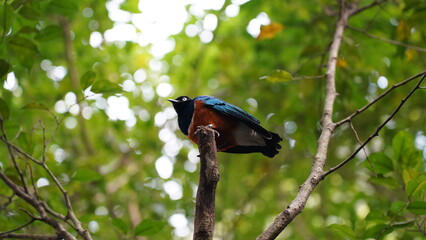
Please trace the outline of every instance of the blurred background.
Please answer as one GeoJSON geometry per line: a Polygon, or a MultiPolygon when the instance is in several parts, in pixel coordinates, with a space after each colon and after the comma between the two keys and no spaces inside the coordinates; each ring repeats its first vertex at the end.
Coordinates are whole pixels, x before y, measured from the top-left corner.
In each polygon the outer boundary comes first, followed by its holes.
{"type": "MultiPolygon", "coordinates": [[[[241,155],[218,153],[221,174],[216,200],[216,239],[255,239],[290,202],[309,173],[319,136],[324,94],[324,76],[328,48],[333,36],[339,8],[334,0],[299,1],[219,0],[120,0],[98,1],[93,0],[53,1],[2,0],[0,8],[0,106],[6,133],[11,141],[39,160],[43,154],[43,130],[45,130],[47,163],[69,192],[77,216],[96,239],[192,239],[194,202],[198,181],[199,161],[197,147],[179,131],[175,111],[166,99],[181,96],[213,95],[244,109],[260,120],[263,126],[283,137],[281,153],[271,160],[260,154],[241,155]]],[[[348,164],[322,181],[309,199],[305,209],[277,239],[422,239],[425,235],[426,142],[425,89],[419,89],[371,143],[348,164]]],[[[333,119],[338,121],[360,108],[393,85],[425,70],[426,62],[426,8],[423,0],[388,1],[352,17],[345,32],[337,64],[337,97],[333,119]]],[[[388,117],[415,84],[415,80],[394,91],[354,120],[353,125],[362,142],[388,117]]],[[[32,209],[0,181],[0,233],[28,222],[28,215],[18,209],[32,209]]],[[[18,159],[21,168],[33,179],[39,194],[54,210],[66,212],[60,192],[43,170],[23,159],[18,159]]],[[[336,165],[348,156],[359,145],[354,132],[347,123],[336,131],[330,143],[326,169],[336,165]]],[[[0,169],[12,177],[16,175],[5,144],[0,144],[0,169]]],[[[36,233],[54,232],[39,221],[21,231],[36,233]]],[[[373,2],[362,0],[360,6],[373,2]]]]}

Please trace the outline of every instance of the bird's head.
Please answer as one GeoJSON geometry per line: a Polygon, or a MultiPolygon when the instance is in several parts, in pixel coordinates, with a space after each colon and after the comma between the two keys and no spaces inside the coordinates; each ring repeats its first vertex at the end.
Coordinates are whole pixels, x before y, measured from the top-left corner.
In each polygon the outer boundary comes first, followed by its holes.
{"type": "Polygon", "coordinates": [[[178,113],[182,110],[186,108],[189,104],[193,103],[193,99],[187,96],[181,96],[175,99],[168,99],[168,101],[172,102],[173,106],[178,113]]]}

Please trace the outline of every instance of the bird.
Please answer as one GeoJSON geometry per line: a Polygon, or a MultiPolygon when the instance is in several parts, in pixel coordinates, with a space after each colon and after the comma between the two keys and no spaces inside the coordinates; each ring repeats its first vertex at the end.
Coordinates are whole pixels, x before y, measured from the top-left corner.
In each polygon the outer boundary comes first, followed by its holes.
{"type": "Polygon", "coordinates": [[[172,103],[177,115],[179,129],[195,143],[198,144],[197,134],[196,133],[198,126],[211,126],[217,133],[216,141],[217,151],[231,153],[253,153],[258,152],[272,159],[278,153],[281,148],[279,142],[283,140],[278,134],[267,130],[260,125],[260,121],[250,114],[238,107],[213,96],[198,96],[193,99],[187,96],[181,96],[174,99],[167,99],[172,103]]]}

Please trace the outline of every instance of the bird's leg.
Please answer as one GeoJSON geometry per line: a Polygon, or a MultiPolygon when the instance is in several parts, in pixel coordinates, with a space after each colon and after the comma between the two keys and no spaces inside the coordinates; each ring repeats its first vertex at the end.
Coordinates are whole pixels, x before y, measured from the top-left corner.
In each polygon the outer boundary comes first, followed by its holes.
{"type": "Polygon", "coordinates": [[[220,133],[215,129],[214,128],[212,124],[210,124],[206,126],[208,126],[208,127],[214,130],[214,131],[217,135],[218,138],[220,135],[220,133]]]}

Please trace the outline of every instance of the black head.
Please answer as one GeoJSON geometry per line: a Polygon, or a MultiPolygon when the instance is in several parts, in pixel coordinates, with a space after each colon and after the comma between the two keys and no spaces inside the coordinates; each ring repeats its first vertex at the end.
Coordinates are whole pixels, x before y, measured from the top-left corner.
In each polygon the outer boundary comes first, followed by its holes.
{"type": "Polygon", "coordinates": [[[178,123],[181,130],[185,135],[188,135],[188,129],[190,125],[193,113],[194,113],[194,100],[187,96],[181,96],[175,99],[168,99],[168,101],[172,102],[173,106],[176,111],[178,115],[178,123]]]}
{"type": "Polygon", "coordinates": [[[172,102],[173,106],[178,114],[179,114],[179,112],[186,108],[189,104],[193,103],[193,99],[187,96],[181,96],[175,99],[168,99],[168,101],[172,102]]]}

